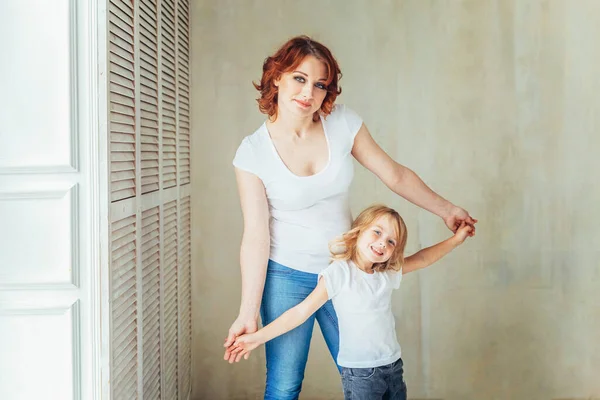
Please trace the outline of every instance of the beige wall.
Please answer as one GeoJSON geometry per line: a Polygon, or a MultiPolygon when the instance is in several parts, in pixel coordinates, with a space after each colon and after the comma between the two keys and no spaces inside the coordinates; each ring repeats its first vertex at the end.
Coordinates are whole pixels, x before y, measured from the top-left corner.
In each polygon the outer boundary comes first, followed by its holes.
{"type": "MultiPolygon", "coordinates": [[[[260,78],[262,60],[291,35],[306,33],[329,45],[344,70],[342,101],[360,113],[377,141],[397,160],[415,170],[433,188],[480,219],[477,236],[431,269],[408,275],[393,301],[411,398],[474,400],[510,399],[525,400],[600,397],[600,270],[599,265],[600,223],[600,44],[600,1],[475,0],[471,1],[289,1],[195,0],[192,8],[193,114],[193,399],[260,399],[264,383],[264,350],[256,351],[250,361],[231,366],[222,361],[222,342],[239,306],[240,281],[238,251],[242,225],[231,160],[242,137],[253,132],[264,119],[257,109],[252,81],[260,78]]],[[[400,209],[408,224],[410,253],[449,235],[442,221],[390,193],[376,178],[358,165],[352,192],[353,211],[380,200],[400,209]]],[[[319,332],[313,339],[302,399],[341,399],[340,382],[319,332]]]]}

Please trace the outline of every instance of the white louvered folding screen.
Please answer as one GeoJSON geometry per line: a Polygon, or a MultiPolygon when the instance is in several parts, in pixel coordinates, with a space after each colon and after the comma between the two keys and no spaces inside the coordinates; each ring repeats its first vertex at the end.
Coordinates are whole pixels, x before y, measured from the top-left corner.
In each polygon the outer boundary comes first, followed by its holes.
{"type": "Polygon", "coordinates": [[[191,298],[190,157],[189,0],[108,0],[108,97],[110,181],[110,302],[110,391],[112,399],[189,399],[191,386],[191,298]]]}

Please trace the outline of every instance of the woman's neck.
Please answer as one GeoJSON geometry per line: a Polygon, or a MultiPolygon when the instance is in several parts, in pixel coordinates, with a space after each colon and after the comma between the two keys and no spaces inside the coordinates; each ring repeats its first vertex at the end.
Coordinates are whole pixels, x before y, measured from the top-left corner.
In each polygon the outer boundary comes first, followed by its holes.
{"type": "Polygon", "coordinates": [[[272,128],[276,131],[288,134],[294,134],[295,136],[302,137],[306,135],[313,127],[314,123],[312,116],[300,117],[289,112],[282,107],[278,107],[277,116],[273,121],[269,120],[270,128],[272,128]]]}

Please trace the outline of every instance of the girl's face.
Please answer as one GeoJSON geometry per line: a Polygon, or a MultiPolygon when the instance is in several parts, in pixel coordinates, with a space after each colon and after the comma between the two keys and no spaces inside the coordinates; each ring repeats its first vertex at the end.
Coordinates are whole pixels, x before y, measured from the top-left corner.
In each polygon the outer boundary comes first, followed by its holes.
{"type": "Polygon", "coordinates": [[[357,240],[357,256],[362,260],[372,264],[377,263],[383,263],[389,260],[395,249],[398,241],[396,227],[393,219],[389,215],[384,215],[375,220],[372,224],[362,231],[357,240]]]}
{"type": "Polygon", "coordinates": [[[325,64],[313,56],[308,56],[292,71],[283,73],[279,79],[274,82],[278,89],[278,109],[284,108],[292,114],[301,117],[306,117],[311,116],[320,109],[327,92],[326,82],[327,78],[327,69],[325,64]]]}

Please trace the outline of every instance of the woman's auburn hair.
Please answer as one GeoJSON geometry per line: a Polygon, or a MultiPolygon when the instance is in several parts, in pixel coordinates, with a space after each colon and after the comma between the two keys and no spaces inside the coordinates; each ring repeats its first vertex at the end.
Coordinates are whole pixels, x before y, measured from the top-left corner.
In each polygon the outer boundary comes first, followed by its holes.
{"type": "Polygon", "coordinates": [[[362,211],[359,215],[353,222],[350,230],[329,244],[332,260],[340,260],[347,261],[356,259],[357,248],[356,247],[359,236],[375,221],[382,216],[389,216],[394,222],[396,226],[397,242],[394,250],[391,256],[385,263],[374,263],[372,269],[377,272],[389,270],[399,271],[404,263],[404,252],[407,241],[407,228],[400,214],[395,210],[384,205],[376,204],[362,211]]]}
{"type": "MultiPolygon", "coordinates": [[[[327,93],[319,110],[321,114],[325,116],[330,114],[334,106],[335,99],[342,93],[338,83],[342,76],[339,66],[331,52],[327,47],[305,35],[301,35],[288,40],[284,45],[280,47],[274,55],[266,58],[263,64],[263,73],[259,84],[253,82],[254,87],[260,92],[260,96],[257,100],[260,111],[272,118],[277,116],[278,89],[275,85],[275,81],[279,79],[282,74],[293,70],[308,56],[313,56],[324,63],[327,69],[327,93]]],[[[314,119],[318,120],[319,112],[315,112],[314,119]]]]}

